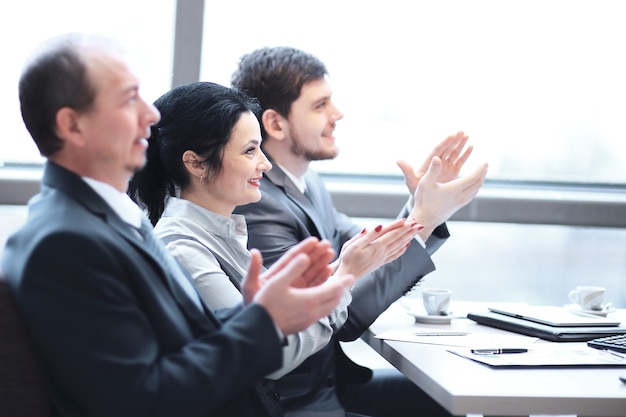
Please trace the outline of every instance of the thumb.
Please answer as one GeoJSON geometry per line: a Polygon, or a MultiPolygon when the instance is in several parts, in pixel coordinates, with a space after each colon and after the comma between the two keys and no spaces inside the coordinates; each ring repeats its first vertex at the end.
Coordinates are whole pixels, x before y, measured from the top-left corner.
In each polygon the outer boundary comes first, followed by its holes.
{"type": "Polygon", "coordinates": [[[413,170],[411,166],[407,161],[403,160],[399,160],[396,162],[397,166],[401,169],[405,178],[409,178],[414,175],[414,174],[413,170]]]}
{"type": "Polygon", "coordinates": [[[246,276],[242,283],[242,291],[244,298],[244,304],[246,305],[250,303],[260,287],[260,276],[262,264],[262,255],[258,249],[251,249],[250,252],[251,257],[246,276]]]}
{"type": "Polygon", "coordinates": [[[425,181],[435,183],[441,171],[443,165],[441,160],[438,156],[434,156],[431,161],[428,170],[421,180],[425,181]]]}
{"type": "Polygon", "coordinates": [[[413,195],[418,185],[421,178],[417,176],[412,167],[407,161],[403,160],[398,160],[396,163],[403,173],[405,181],[405,183],[408,188],[411,195],[413,195]]]}

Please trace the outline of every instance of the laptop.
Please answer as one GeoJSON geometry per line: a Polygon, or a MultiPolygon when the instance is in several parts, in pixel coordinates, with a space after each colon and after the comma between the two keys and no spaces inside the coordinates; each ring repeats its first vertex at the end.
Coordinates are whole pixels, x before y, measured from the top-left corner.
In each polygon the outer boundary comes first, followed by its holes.
{"type": "Polygon", "coordinates": [[[557,327],[579,327],[620,326],[620,320],[570,310],[564,307],[536,305],[513,305],[515,306],[497,307],[491,307],[487,309],[492,312],[506,315],[557,327]]]}
{"type": "Polygon", "coordinates": [[[473,312],[466,314],[468,318],[480,324],[513,332],[543,339],[555,342],[585,342],[600,337],[621,334],[626,334],[626,327],[618,326],[609,326],[605,325],[599,326],[554,326],[504,314],[498,313],[491,311],[473,312]]]}

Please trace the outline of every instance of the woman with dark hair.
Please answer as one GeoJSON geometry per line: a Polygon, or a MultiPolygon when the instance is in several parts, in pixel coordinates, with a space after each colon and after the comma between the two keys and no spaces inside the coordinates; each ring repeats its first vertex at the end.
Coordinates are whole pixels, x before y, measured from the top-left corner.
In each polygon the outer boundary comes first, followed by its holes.
{"type": "MultiPolygon", "coordinates": [[[[260,200],[259,180],[272,166],[261,150],[261,133],[257,115],[260,109],[256,101],[238,90],[207,82],[197,82],[174,88],[154,102],[161,114],[161,120],[153,127],[145,167],[134,175],[129,187],[129,193],[147,212],[155,227],[155,233],[191,274],[205,303],[214,310],[231,306],[241,301],[240,283],[245,275],[251,255],[247,248],[247,228],[243,216],[232,214],[236,206],[252,203],[260,200]]],[[[400,219],[385,227],[379,226],[370,231],[364,230],[346,244],[340,257],[329,267],[330,280],[348,274],[359,277],[385,263],[392,261],[404,252],[419,229],[417,222],[400,219]]],[[[269,376],[276,379],[292,370],[310,355],[324,347],[336,329],[345,322],[351,295],[347,293],[330,316],[301,332],[288,337],[284,352],[283,368],[269,376]]],[[[327,265],[334,253],[328,244],[327,253],[316,256],[316,261],[327,265]]]]}

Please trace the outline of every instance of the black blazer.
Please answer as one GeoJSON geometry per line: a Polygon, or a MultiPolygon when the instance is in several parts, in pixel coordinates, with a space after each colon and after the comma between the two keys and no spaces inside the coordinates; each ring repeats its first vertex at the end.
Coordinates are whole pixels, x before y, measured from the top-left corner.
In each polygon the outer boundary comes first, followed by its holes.
{"type": "Polygon", "coordinates": [[[278,415],[282,413],[271,384],[261,379],[280,367],[282,343],[276,332],[275,325],[265,309],[256,304],[220,311],[220,318],[206,310],[202,311],[170,281],[162,260],[154,257],[144,247],[141,239],[80,177],[48,161],[45,169],[41,192],[29,202],[29,217],[25,226],[8,239],[2,262],[2,267],[37,348],[51,393],[54,416],[255,416],[278,415]]]}

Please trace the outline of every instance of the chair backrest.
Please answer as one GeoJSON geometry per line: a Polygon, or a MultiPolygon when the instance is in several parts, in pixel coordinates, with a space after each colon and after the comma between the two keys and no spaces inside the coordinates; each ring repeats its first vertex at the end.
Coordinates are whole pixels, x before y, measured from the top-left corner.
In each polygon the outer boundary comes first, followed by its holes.
{"type": "Polygon", "coordinates": [[[41,369],[36,359],[32,344],[19,313],[8,284],[0,271],[0,416],[22,417],[47,417],[51,415],[50,405],[41,369]]]}

